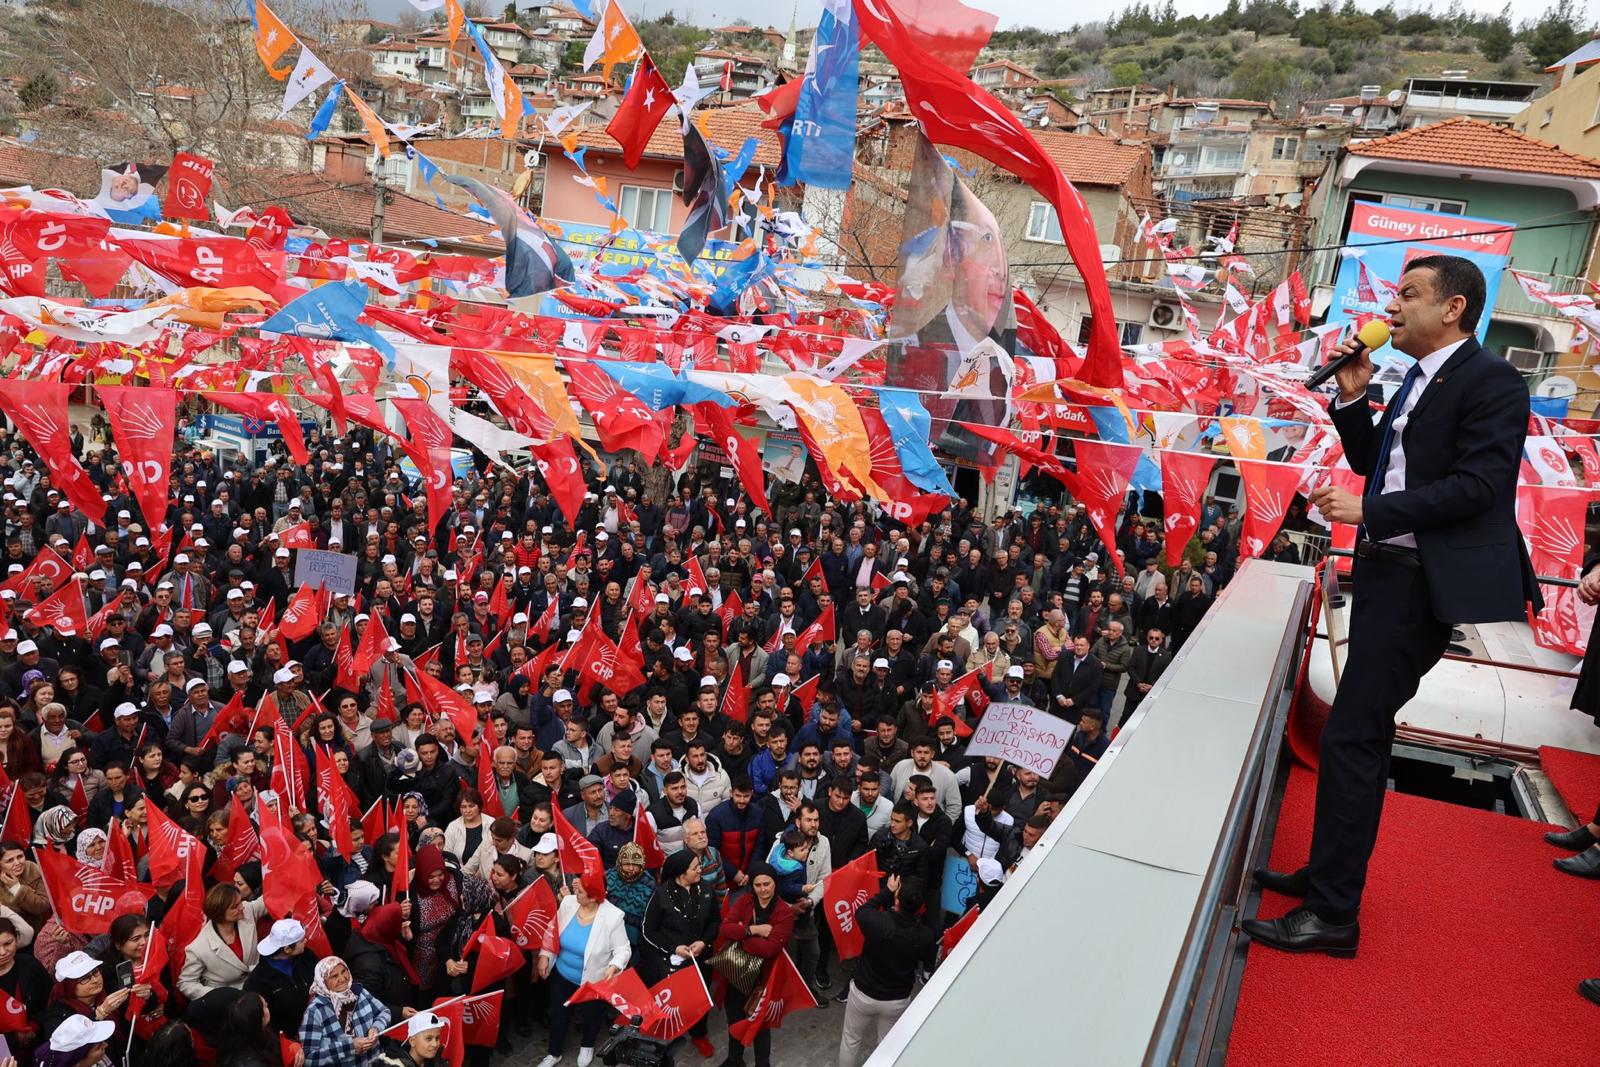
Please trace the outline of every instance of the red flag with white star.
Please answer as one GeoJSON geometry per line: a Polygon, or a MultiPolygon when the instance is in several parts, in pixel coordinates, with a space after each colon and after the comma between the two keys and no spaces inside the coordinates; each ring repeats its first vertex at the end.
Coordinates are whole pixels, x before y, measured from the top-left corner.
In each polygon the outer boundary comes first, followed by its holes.
{"type": "Polygon", "coordinates": [[[651,135],[676,102],[672,91],[647,54],[641,57],[620,107],[606,127],[606,131],[623,149],[624,162],[630,170],[636,169],[651,135]]]}

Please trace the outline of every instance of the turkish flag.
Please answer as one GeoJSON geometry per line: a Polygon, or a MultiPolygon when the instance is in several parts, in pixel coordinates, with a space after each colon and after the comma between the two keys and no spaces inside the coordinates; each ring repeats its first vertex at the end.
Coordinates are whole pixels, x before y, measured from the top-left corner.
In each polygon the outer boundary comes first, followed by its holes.
{"type": "Polygon", "coordinates": [[[300,641],[315,631],[324,613],[322,609],[322,585],[313,590],[308,583],[302,583],[289,603],[279,626],[280,633],[289,641],[300,641]]]}
{"type": "Polygon", "coordinates": [[[168,886],[178,879],[186,868],[190,853],[204,854],[204,845],[154,805],[146,805],[149,828],[149,867],[151,879],[157,886],[168,886]]]}
{"type": "Polygon", "coordinates": [[[228,825],[228,835],[223,848],[211,868],[212,877],[222,882],[231,879],[240,865],[258,858],[261,853],[262,843],[258,832],[236,794],[231,801],[228,825]]]}
{"type": "Polygon", "coordinates": [[[638,844],[643,852],[645,865],[648,869],[657,870],[664,864],[666,857],[659,844],[657,831],[653,817],[648,810],[642,794],[636,794],[636,807],[634,823],[634,843],[638,844]]]}
{"type": "Polygon", "coordinates": [[[825,880],[823,897],[825,913],[840,959],[850,959],[859,956],[864,946],[864,938],[855,920],[857,909],[880,890],[882,876],[878,867],[876,850],[871,850],[852,862],[834,870],[825,880]]]}
{"type": "Polygon", "coordinates": [[[785,1018],[791,1013],[818,1007],[817,1001],[786,951],[780,951],[779,955],[773,960],[767,978],[743,1019],[730,1024],[729,1031],[731,1038],[746,1046],[752,1044],[755,1036],[763,1030],[780,1028],[785,1018]]]}
{"type": "Polygon", "coordinates": [[[176,423],[176,392],[169,388],[99,386],[96,390],[107,415],[123,473],[147,524],[152,527],[165,526],[171,482],[171,463],[176,423]]]}
{"type": "Polygon", "coordinates": [[[479,722],[476,710],[462,695],[425,671],[420,671],[416,676],[425,704],[431,713],[447,715],[455,725],[458,739],[461,744],[470,744],[478,732],[479,722]]]}
{"type": "Polygon", "coordinates": [[[477,951],[479,959],[471,981],[471,992],[476,993],[516,972],[525,962],[524,954],[513,939],[498,936],[495,932],[493,912],[485,915],[481,924],[472,935],[463,954],[477,951]]]}
{"type": "Polygon", "coordinates": [[[668,112],[676,103],[673,93],[647,53],[640,58],[621,105],[606,127],[606,132],[622,147],[625,165],[631,170],[637,169],[650,138],[668,112]]]}
{"type": "MultiPolygon", "coordinates": [[[[143,956],[134,976],[135,984],[150,984],[158,998],[165,998],[166,987],[161,981],[162,974],[170,961],[166,940],[159,928],[153,927],[148,932],[143,956]]],[[[136,1019],[145,1005],[145,999],[136,995],[129,995],[126,1014],[129,1019],[136,1019]]]]}
{"type": "Polygon", "coordinates": [[[708,1014],[713,1005],[710,992],[697,966],[691,965],[682,968],[649,989],[650,1002],[643,1017],[641,1032],[668,1042],[676,1040],[708,1014]]]}
{"type": "Polygon", "coordinates": [[[815,700],[822,676],[818,673],[792,689],[790,696],[798,703],[804,714],[808,719],[815,700]]]}
{"type": "Polygon", "coordinates": [[[281,917],[296,913],[307,897],[313,897],[322,877],[308,845],[280,825],[268,824],[261,827],[263,893],[268,909],[273,915],[281,917]]]}
{"type": "Polygon", "coordinates": [[[53,486],[61,490],[71,505],[96,524],[103,522],[106,505],[99,491],[71,450],[68,395],[73,386],[63,382],[12,378],[0,381],[0,406],[47,466],[53,486]]]}
{"type": "Polygon", "coordinates": [[[62,925],[70,932],[90,937],[108,933],[112,920],[119,915],[134,911],[143,913],[150,898],[155,895],[156,887],[147,883],[117,878],[100,869],[82,863],[71,857],[50,849],[39,849],[36,856],[53,908],[62,925]]]}
{"type": "MultiPolygon", "coordinates": [[[[52,549],[45,546],[23,570],[0,584],[0,589],[15,592],[19,598],[32,602],[37,598],[36,579],[48,581],[48,592],[54,592],[71,577],[75,565],[66,562],[52,549]]],[[[91,551],[89,565],[77,568],[86,572],[93,567],[93,556],[91,551]]]]}
{"type": "Polygon", "coordinates": [[[829,604],[824,610],[796,639],[795,654],[803,657],[810,645],[820,640],[825,644],[835,642],[836,635],[834,605],[829,604]]]}
{"type": "Polygon", "coordinates": [[[612,452],[633,449],[648,457],[656,456],[663,442],[663,433],[652,409],[632,393],[620,387],[615,379],[591,363],[568,361],[564,366],[570,378],[571,393],[590,414],[604,449],[612,452]]]}
{"type": "Polygon", "coordinates": [[[724,692],[721,709],[721,713],[729,718],[741,723],[747,722],[749,710],[749,688],[744,678],[744,670],[748,661],[742,657],[730,672],[724,692]]]}
{"type": "Polygon", "coordinates": [[[1258,557],[1276,534],[1283,521],[1287,507],[1294,497],[1304,473],[1302,467],[1265,461],[1238,459],[1237,463],[1243,481],[1246,498],[1246,509],[1241,528],[1240,545],[1240,559],[1258,557]]]}
{"type": "Polygon", "coordinates": [[[86,816],[88,807],[88,800],[81,775],[74,785],[72,794],[68,801],[68,805],[77,817],[81,820],[86,816]]]}
{"type": "MultiPolygon", "coordinates": [[[[1202,498],[1215,463],[1215,457],[1207,454],[1162,450],[1160,454],[1166,557],[1169,566],[1175,568],[1181,563],[1186,545],[1198,527],[1200,517],[1202,498]]],[[[1174,595],[1185,591],[1173,590],[1174,595]]]]}
{"type": "Polygon", "coordinates": [[[580,875],[592,867],[598,869],[602,867],[599,849],[572,825],[557,806],[552,805],[553,827],[558,839],[560,864],[565,875],[580,875]]]}
{"type": "Polygon", "coordinates": [[[392,822],[391,827],[397,834],[398,842],[395,865],[391,881],[391,896],[397,900],[409,891],[411,883],[411,852],[409,830],[404,820],[403,807],[397,804],[391,813],[392,822]]]}
{"type": "Polygon", "coordinates": [[[28,1018],[26,1009],[22,1002],[7,994],[0,994],[0,1033],[16,1033],[29,1028],[31,1024],[28,1018]]]}
{"type": "Polygon", "coordinates": [[[3,823],[0,823],[0,840],[26,842],[31,840],[33,828],[31,814],[25,799],[22,804],[16,804],[22,791],[12,784],[3,823]]]}
{"type": "Polygon", "coordinates": [[[225,733],[242,734],[249,725],[250,716],[243,703],[243,691],[236,691],[216,717],[207,733],[197,746],[203,750],[219,743],[225,733]]]}
{"type": "Polygon", "coordinates": [[[571,442],[564,436],[554,436],[544,443],[530,445],[529,450],[553,498],[569,522],[575,523],[582,507],[585,486],[571,442]]]}
{"type": "Polygon", "coordinates": [[[538,878],[514,898],[506,908],[506,915],[510,926],[512,939],[519,948],[536,951],[542,946],[546,932],[554,921],[558,903],[547,879],[538,878]]]}
{"type": "Polygon", "coordinates": [[[361,819],[364,838],[369,845],[375,846],[378,839],[387,830],[389,823],[389,815],[384,797],[380,796],[372,804],[363,815],[361,819]]]}
{"type": "Polygon", "coordinates": [[[448,513],[452,505],[453,469],[452,464],[453,430],[423,399],[414,398],[392,398],[392,402],[405,419],[411,437],[403,445],[424,479],[427,499],[427,517],[430,528],[435,527],[448,513]]]}
{"type": "Polygon", "coordinates": [[[566,1003],[568,1006],[589,1001],[602,1001],[612,1006],[618,1013],[628,1017],[643,1016],[651,1002],[651,992],[645,986],[635,970],[630,968],[620,972],[609,980],[582,983],[566,1003]]]}
{"type": "Polygon", "coordinates": [[[51,627],[63,634],[75,635],[84,633],[88,627],[88,613],[81,582],[74,580],[58,590],[51,596],[25,613],[24,618],[33,625],[40,627],[51,627]]]}
{"type": "Polygon", "coordinates": [[[709,592],[709,584],[698,556],[690,555],[684,560],[684,566],[688,573],[688,580],[690,589],[697,589],[703,592],[709,592]]]}
{"type": "Polygon", "coordinates": [[[501,1019],[503,991],[495,991],[490,993],[468,997],[463,1001],[462,1032],[465,1043],[470,1046],[493,1047],[497,1045],[501,1019]]]}

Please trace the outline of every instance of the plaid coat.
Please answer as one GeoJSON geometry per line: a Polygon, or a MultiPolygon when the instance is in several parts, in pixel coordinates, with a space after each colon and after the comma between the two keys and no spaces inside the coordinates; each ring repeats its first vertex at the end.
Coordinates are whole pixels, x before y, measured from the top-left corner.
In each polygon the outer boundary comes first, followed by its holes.
{"type": "Polygon", "coordinates": [[[307,1007],[301,1023],[299,1038],[303,1048],[305,1067],[348,1067],[373,1063],[380,1052],[377,1046],[362,1056],[354,1052],[353,1036],[366,1036],[371,1030],[380,1032],[390,1026],[390,1013],[387,1007],[356,983],[354,987],[356,998],[347,1028],[340,1025],[331,1001],[325,997],[313,997],[307,1007]]]}

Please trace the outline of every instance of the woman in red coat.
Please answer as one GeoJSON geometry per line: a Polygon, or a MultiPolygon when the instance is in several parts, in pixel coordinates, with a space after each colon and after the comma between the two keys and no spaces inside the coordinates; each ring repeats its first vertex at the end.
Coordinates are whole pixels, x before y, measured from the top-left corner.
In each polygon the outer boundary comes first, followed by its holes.
{"type": "MultiPolygon", "coordinates": [[[[777,895],[776,872],[766,863],[755,863],[750,870],[750,892],[734,895],[728,904],[719,932],[719,943],[736,941],[748,952],[766,961],[752,993],[765,982],[776,960],[785,949],[793,934],[795,918],[793,909],[777,895]]],[[[757,1067],[771,1067],[771,1030],[763,1029],[756,1035],[754,1046],[757,1067]]],[[[731,987],[724,1006],[730,1025],[744,1017],[745,994],[731,987]]],[[[743,1067],[744,1046],[733,1037],[730,1030],[728,1055],[720,1067],[743,1067]]]]}

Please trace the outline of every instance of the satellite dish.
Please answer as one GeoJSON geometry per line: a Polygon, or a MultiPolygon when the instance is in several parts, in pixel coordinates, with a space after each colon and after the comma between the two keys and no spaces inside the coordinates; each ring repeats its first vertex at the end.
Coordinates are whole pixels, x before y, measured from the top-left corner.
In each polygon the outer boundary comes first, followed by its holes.
{"type": "Polygon", "coordinates": [[[1039,126],[1042,128],[1050,126],[1050,119],[1047,113],[1039,118],[1039,126]]]}
{"type": "Polygon", "coordinates": [[[1544,398],[1564,399],[1574,397],[1578,391],[1576,383],[1572,378],[1562,375],[1552,375],[1543,380],[1536,388],[1535,395],[1544,398]]]}
{"type": "Polygon", "coordinates": [[[1403,95],[1400,90],[1396,89],[1387,94],[1387,100],[1391,105],[1399,103],[1403,95]]]}

